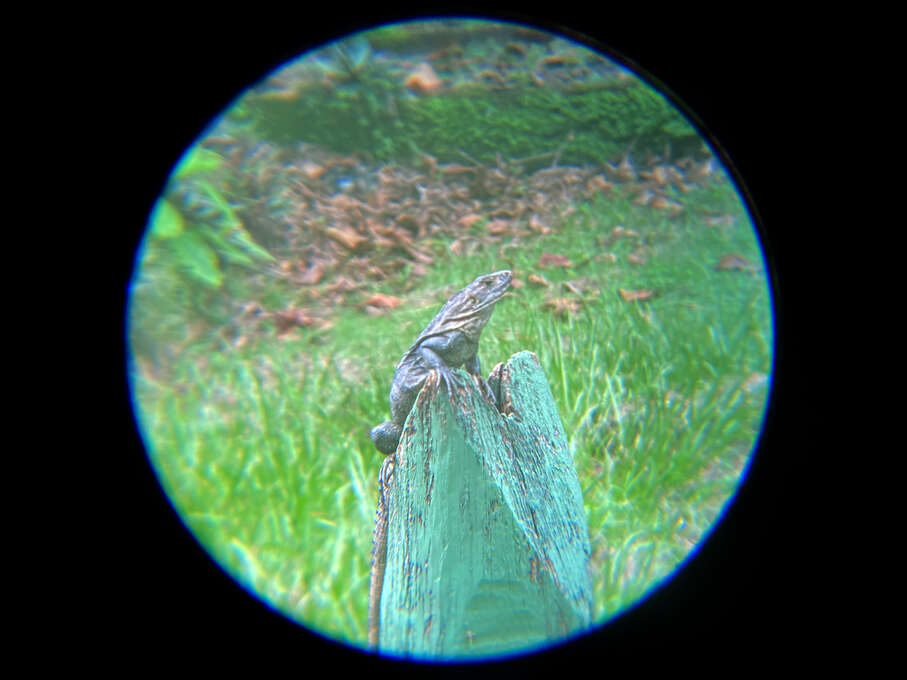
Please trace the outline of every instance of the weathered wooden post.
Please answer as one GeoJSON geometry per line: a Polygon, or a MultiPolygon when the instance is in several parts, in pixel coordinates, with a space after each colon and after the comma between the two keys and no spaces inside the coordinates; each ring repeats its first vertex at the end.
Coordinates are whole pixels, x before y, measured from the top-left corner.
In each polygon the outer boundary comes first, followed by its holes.
{"type": "Polygon", "coordinates": [[[520,352],[496,367],[489,382],[498,399],[501,412],[485,398],[473,379],[461,370],[457,373],[464,386],[449,397],[434,374],[427,380],[408,417],[396,455],[393,482],[389,489],[386,564],[379,608],[380,626],[378,648],[382,653],[434,659],[509,654],[562,639],[591,625],[592,593],[587,567],[590,547],[581,491],[563,428],[546,379],[534,353],[520,352]]]}

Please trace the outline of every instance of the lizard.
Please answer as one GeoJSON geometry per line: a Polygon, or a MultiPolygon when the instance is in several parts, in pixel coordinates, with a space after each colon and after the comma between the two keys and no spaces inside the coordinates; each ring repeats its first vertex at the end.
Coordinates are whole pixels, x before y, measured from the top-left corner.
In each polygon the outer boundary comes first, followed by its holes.
{"type": "Polygon", "coordinates": [[[480,336],[493,311],[495,304],[507,290],[512,279],[512,271],[503,270],[480,276],[448,300],[399,361],[393,379],[389,397],[392,420],[384,422],[371,430],[370,437],[380,452],[388,456],[395,452],[408,414],[430,371],[435,370],[450,394],[457,381],[451,370],[464,365],[468,372],[481,378],[481,371],[477,351],[480,336]]]}
{"type": "Polygon", "coordinates": [[[495,305],[508,289],[512,279],[512,271],[503,270],[480,276],[448,300],[437,314],[406,351],[396,367],[389,395],[392,420],[384,422],[370,430],[370,437],[379,451],[387,456],[379,473],[379,497],[373,541],[368,613],[368,640],[370,646],[377,647],[379,630],[379,611],[387,552],[388,493],[393,480],[395,455],[405,421],[423,385],[432,371],[438,372],[439,382],[452,394],[458,380],[453,370],[462,366],[471,374],[478,377],[489,397],[494,399],[489,386],[482,378],[480,364],[477,354],[480,336],[492,313],[495,305]]]}

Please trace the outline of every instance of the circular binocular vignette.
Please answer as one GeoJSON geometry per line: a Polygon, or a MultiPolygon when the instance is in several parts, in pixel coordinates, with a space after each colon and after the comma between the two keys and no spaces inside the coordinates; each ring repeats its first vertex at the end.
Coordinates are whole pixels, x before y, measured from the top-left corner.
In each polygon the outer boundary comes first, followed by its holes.
{"type": "Polygon", "coordinates": [[[151,213],[135,262],[128,307],[129,376],[136,420],[158,480],[179,517],[211,558],[261,603],[326,638],[386,656],[435,661],[491,659],[537,651],[597,629],[667,582],[696,551],[733,501],[762,430],[772,373],[774,338],[769,278],[759,238],[727,159],[668,98],[613,56],[571,37],[525,25],[477,19],[438,19],[385,25],[332,42],[290,61],[244,91],[180,157],[151,213]]]}

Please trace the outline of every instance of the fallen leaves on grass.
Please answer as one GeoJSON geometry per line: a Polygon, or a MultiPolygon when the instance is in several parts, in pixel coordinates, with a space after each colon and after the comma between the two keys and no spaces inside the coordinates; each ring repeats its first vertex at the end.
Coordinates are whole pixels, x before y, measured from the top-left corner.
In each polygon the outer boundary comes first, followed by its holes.
{"type": "Polygon", "coordinates": [[[329,227],[324,230],[324,234],[353,252],[368,241],[368,239],[347,227],[341,226],[337,227],[329,227]]]}
{"type": "Polygon", "coordinates": [[[592,192],[602,192],[609,195],[614,189],[614,183],[609,181],[602,175],[595,175],[587,183],[587,189],[592,192]]]}
{"type": "Polygon", "coordinates": [[[300,164],[299,168],[304,175],[309,179],[314,180],[320,179],[325,174],[326,170],[324,166],[308,160],[305,160],[300,164]]]}
{"type": "Polygon", "coordinates": [[[619,289],[620,296],[625,302],[644,301],[650,300],[657,295],[654,291],[646,289],[633,290],[619,289]]]}
{"type": "Polygon", "coordinates": [[[313,327],[322,325],[319,320],[309,314],[307,309],[296,307],[293,307],[275,312],[273,316],[278,336],[284,336],[297,327],[313,327]]]}
{"type": "Polygon", "coordinates": [[[735,221],[735,217],[731,215],[722,215],[720,216],[707,216],[703,218],[703,221],[707,226],[712,228],[728,226],[732,226],[735,221]]]}
{"type": "Polygon", "coordinates": [[[477,222],[484,218],[480,215],[475,213],[470,213],[457,220],[457,224],[465,228],[470,228],[477,222]]]}
{"type": "Polygon", "coordinates": [[[509,220],[501,219],[496,219],[489,222],[486,226],[487,233],[493,235],[499,235],[509,233],[511,230],[511,225],[509,220]]]}
{"type": "Polygon", "coordinates": [[[570,292],[579,297],[584,299],[600,295],[600,289],[592,280],[587,277],[582,278],[566,281],[562,285],[570,292]]]}
{"type": "Polygon", "coordinates": [[[394,309],[403,303],[403,299],[395,296],[379,293],[375,293],[362,304],[385,309],[394,309]]]}
{"type": "Polygon", "coordinates": [[[654,209],[664,211],[670,216],[674,216],[678,215],[684,210],[682,205],[663,196],[659,195],[655,195],[648,204],[654,209]]]}
{"type": "Polygon", "coordinates": [[[529,227],[532,232],[539,234],[545,234],[550,233],[551,229],[543,223],[537,214],[532,214],[528,222],[529,227]]]}
{"type": "Polygon", "coordinates": [[[731,253],[721,257],[713,269],[716,271],[753,271],[755,266],[740,254],[731,253]]]}
{"type": "Polygon", "coordinates": [[[580,309],[580,302],[574,298],[560,297],[562,298],[548,298],[543,304],[544,309],[552,311],[554,315],[563,317],[569,315],[574,314],[580,309]]]}
{"type": "Polygon", "coordinates": [[[429,63],[421,63],[406,79],[404,85],[412,91],[418,93],[425,93],[438,89],[442,83],[441,79],[439,78],[429,63]]]}
{"type": "Polygon", "coordinates": [[[655,197],[655,193],[647,187],[642,187],[631,201],[633,205],[642,206],[646,206],[650,204],[655,197]]]}
{"type": "Polygon", "coordinates": [[[538,260],[538,266],[543,269],[551,267],[556,267],[569,268],[573,266],[569,259],[562,255],[543,251],[538,260]]]}
{"type": "Polygon", "coordinates": [[[379,293],[375,293],[362,303],[364,311],[371,316],[377,316],[385,313],[401,305],[404,301],[403,299],[395,296],[379,293]]]}
{"type": "Polygon", "coordinates": [[[305,285],[314,285],[321,281],[328,266],[328,263],[324,260],[319,260],[307,268],[298,281],[305,285]]]}
{"type": "Polygon", "coordinates": [[[627,229],[620,225],[616,225],[611,231],[608,237],[605,241],[605,245],[609,245],[617,240],[623,238],[628,238],[636,240],[640,239],[639,233],[635,231],[627,229]]]}

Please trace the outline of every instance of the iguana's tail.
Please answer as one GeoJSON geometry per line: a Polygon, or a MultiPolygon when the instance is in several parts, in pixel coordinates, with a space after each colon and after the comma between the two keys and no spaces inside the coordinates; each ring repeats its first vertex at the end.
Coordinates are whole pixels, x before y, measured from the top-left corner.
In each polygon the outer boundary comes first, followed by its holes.
{"type": "Polygon", "coordinates": [[[388,498],[389,488],[393,481],[394,467],[394,460],[393,456],[388,456],[382,464],[379,474],[379,481],[378,502],[373,540],[368,609],[367,632],[369,646],[374,649],[378,647],[380,632],[380,604],[386,567],[387,553],[388,507],[388,498]]]}

